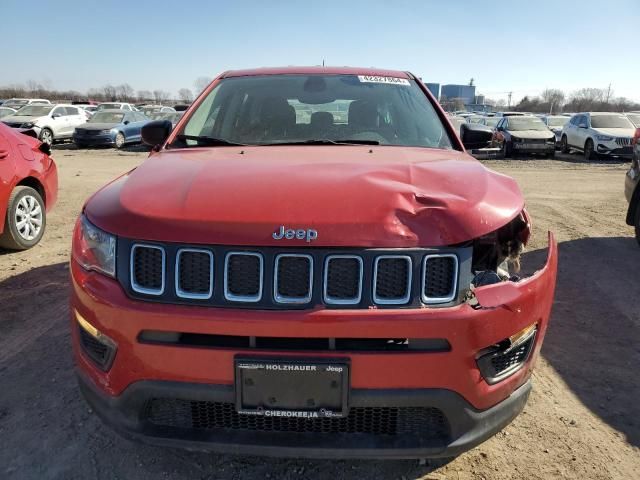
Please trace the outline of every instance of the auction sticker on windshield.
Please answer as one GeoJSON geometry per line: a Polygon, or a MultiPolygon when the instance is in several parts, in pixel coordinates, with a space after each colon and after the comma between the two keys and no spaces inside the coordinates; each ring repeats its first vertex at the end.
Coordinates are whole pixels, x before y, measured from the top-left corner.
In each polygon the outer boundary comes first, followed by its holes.
{"type": "Polygon", "coordinates": [[[358,75],[359,82],[370,83],[379,83],[390,84],[410,86],[410,82],[406,79],[394,77],[376,76],[362,75],[358,75]]]}

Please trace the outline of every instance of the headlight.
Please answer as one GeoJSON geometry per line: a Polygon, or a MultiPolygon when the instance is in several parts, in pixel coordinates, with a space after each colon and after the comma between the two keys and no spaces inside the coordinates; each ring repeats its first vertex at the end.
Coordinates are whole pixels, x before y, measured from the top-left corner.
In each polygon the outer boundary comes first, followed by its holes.
{"type": "Polygon", "coordinates": [[[21,125],[21,128],[31,128],[35,126],[35,122],[26,122],[21,125]]]}
{"type": "Polygon", "coordinates": [[[512,136],[511,137],[512,142],[519,142],[524,141],[521,138],[512,136]]]}
{"type": "Polygon", "coordinates": [[[102,135],[107,135],[111,133],[111,130],[107,129],[105,130],[103,130],[99,131],[99,134],[102,135]]]}
{"type": "Polygon", "coordinates": [[[89,222],[83,213],[79,220],[74,236],[72,251],[73,258],[86,270],[95,270],[115,278],[116,241],[116,237],[101,230],[89,222]]]}
{"type": "Polygon", "coordinates": [[[614,137],[605,135],[596,135],[596,139],[599,141],[613,141],[614,139],[614,137]]]}
{"type": "Polygon", "coordinates": [[[556,140],[556,137],[555,136],[547,139],[546,138],[546,143],[551,143],[555,144],[556,140]]]}

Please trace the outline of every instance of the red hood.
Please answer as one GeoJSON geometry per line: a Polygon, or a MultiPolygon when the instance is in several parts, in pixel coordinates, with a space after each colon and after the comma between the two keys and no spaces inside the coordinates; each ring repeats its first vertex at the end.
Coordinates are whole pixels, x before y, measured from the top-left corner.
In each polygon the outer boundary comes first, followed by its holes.
{"type": "Polygon", "coordinates": [[[104,230],[133,239],[189,243],[268,246],[309,246],[304,240],[274,240],[271,235],[283,225],[287,228],[317,230],[318,236],[311,246],[402,247],[451,245],[466,241],[497,229],[517,215],[523,207],[523,197],[514,180],[486,168],[463,152],[399,147],[327,146],[280,147],[215,148],[163,151],[153,155],[140,166],[102,189],[87,204],[86,213],[90,220],[104,230]]]}

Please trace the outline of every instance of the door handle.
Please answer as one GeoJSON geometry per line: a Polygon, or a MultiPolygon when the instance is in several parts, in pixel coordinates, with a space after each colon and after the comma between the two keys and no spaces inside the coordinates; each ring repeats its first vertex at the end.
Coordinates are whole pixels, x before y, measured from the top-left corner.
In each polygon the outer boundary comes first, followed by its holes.
{"type": "Polygon", "coordinates": [[[9,153],[8,150],[0,150],[0,159],[2,159],[8,157],[9,153]]]}

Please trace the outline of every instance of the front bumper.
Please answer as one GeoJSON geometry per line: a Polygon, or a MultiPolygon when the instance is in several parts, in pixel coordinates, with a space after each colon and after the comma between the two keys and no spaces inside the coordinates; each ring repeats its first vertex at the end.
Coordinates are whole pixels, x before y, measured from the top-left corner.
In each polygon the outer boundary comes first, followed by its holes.
{"type": "Polygon", "coordinates": [[[633,147],[629,145],[625,146],[618,145],[615,141],[596,141],[596,149],[597,154],[605,156],[618,156],[623,158],[628,159],[632,158],[633,154],[633,147]]]}
{"type": "Polygon", "coordinates": [[[127,438],[155,445],[232,454],[320,458],[416,458],[456,456],[480,444],[508,425],[524,408],[531,389],[531,382],[527,381],[499,404],[480,412],[454,392],[442,389],[380,390],[352,390],[351,395],[351,407],[373,408],[387,406],[417,408],[429,407],[440,410],[448,420],[447,433],[441,436],[419,435],[376,435],[340,433],[296,433],[273,431],[233,430],[222,428],[203,430],[156,425],[139,412],[148,411],[150,400],[161,398],[175,398],[192,400],[199,405],[210,402],[218,405],[233,403],[235,394],[232,386],[153,381],[140,381],[133,384],[117,397],[105,396],[83,372],[78,372],[80,389],[88,403],[103,421],[127,438]]]}
{"type": "MultiPolygon", "coordinates": [[[[547,263],[532,276],[517,282],[505,282],[475,289],[479,307],[465,303],[454,307],[387,310],[332,310],[320,308],[306,311],[272,311],[157,304],[128,298],[119,283],[103,275],[83,270],[75,261],[71,262],[72,292],[71,302],[73,347],[78,370],[90,401],[100,403],[96,410],[120,430],[138,437],[150,435],[161,443],[172,443],[173,439],[188,447],[213,441],[215,449],[248,453],[276,454],[271,438],[254,431],[246,435],[236,431],[221,436],[213,432],[160,431],[144,421],[145,402],[158,392],[191,400],[210,399],[227,400],[234,384],[234,360],[237,355],[347,359],[350,364],[350,406],[376,404],[391,407],[402,405],[438,406],[444,412],[451,429],[447,439],[428,445],[376,443],[365,438],[351,443],[351,454],[334,449],[337,456],[376,456],[371,449],[383,449],[390,457],[453,455],[484,440],[508,423],[524,406],[528,382],[545,334],[553,300],[557,268],[557,244],[550,233],[547,263]],[[138,340],[142,330],[240,336],[309,338],[408,338],[445,339],[452,345],[449,351],[427,352],[422,351],[382,352],[363,351],[345,352],[310,351],[302,352],[143,343],[138,340]],[[478,353],[533,324],[538,325],[535,342],[525,364],[509,377],[490,385],[482,376],[477,364],[478,353]],[[110,368],[104,372],[86,356],[80,344],[75,312],[116,343],[117,350],[110,368]]],[[[285,440],[277,454],[329,456],[336,439],[323,445],[321,436],[307,437],[301,442],[285,440]]]]}
{"type": "Polygon", "coordinates": [[[517,142],[513,142],[512,145],[514,151],[516,152],[534,154],[549,154],[555,151],[556,147],[556,143],[537,143],[517,142]]]}
{"type": "Polygon", "coordinates": [[[81,135],[73,134],[73,142],[77,145],[87,145],[91,146],[108,145],[115,145],[115,136],[110,135],[81,135]]]}

